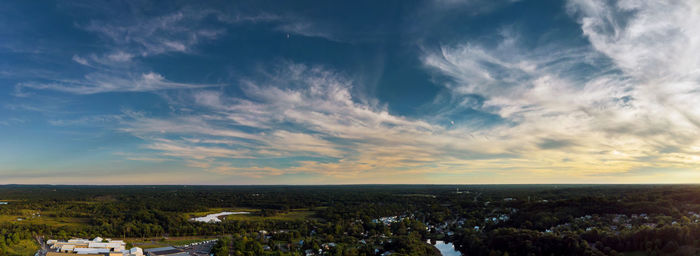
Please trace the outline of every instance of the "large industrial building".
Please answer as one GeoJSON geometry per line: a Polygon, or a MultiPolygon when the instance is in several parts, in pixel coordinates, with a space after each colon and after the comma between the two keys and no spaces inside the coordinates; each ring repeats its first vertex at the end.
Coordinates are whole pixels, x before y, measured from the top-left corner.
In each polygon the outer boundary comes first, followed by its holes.
{"type": "Polygon", "coordinates": [[[92,240],[82,239],[71,239],[67,241],[48,240],[47,243],[52,251],[48,252],[46,256],[74,256],[78,255],[91,256],[144,256],[143,250],[141,248],[135,247],[128,250],[125,248],[126,244],[124,241],[118,240],[104,239],[97,237],[92,240]]]}
{"type": "Polygon", "coordinates": [[[191,255],[187,252],[183,252],[185,251],[172,247],[163,247],[161,248],[146,249],[145,251],[147,256],[189,256],[191,255]]]}

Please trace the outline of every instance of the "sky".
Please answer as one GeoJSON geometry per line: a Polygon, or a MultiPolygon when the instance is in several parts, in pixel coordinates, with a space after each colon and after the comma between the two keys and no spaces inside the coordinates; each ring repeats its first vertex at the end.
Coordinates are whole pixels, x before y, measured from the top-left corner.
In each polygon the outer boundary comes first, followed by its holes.
{"type": "Polygon", "coordinates": [[[627,183],[700,183],[700,25],[700,2],[696,0],[598,0],[516,1],[468,0],[304,1],[0,1],[0,184],[396,184],[627,183]]]}

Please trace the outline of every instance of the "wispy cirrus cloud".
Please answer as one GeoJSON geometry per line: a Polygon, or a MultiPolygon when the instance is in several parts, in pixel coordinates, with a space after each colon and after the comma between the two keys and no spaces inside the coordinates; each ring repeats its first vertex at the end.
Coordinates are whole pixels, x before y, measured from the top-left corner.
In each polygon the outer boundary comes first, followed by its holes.
{"type": "Polygon", "coordinates": [[[124,130],[142,137],[151,142],[148,147],[156,149],[162,154],[172,155],[173,150],[181,151],[181,156],[218,173],[235,173],[244,167],[231,168],[227,160],[246,157],[256,159],[255,167],[265,171],[274,168],[278,174],[308,172],[332,175],[388,170],[431,165],[437,160],[455,154],[445,153],[452,147],[464,153],[469,151],[471,146],[458,145],[444,128],[421,121],[393,115],[385,109],[378,109],[355,101],[351,96],[352,81],[342,75],[322,68],[290,63],[274,72],[267,73],[259,80],[243,79],[245,98],[228,97],[217,92],[207,91],[194,93],[195,105],[208,108],[209,112],[203,117],[185,117],[191,124],[184,122],[182,117],[173,117],[155,122],[147,117],[135,117],[124,130]],[[194,147],[199,149],[240,148],[245,149],[245,154],[225,157],[217,154],[193,154],[189,150],[194,147]],[[263,161],[269,158],[290,158],[307,157],[317,158],[325,164],[309,160],[292,160],[291,164],[281,167],[263,161]],[[176,148],[154,148],[153,145],[160,145],[165,137],[170,138],[177,137],[173,143],[190,146],[176,148]],[[198,134],[196,139],[187,139],[188,134],[198,134]],[[164,121],[173,125],[162,125],[164,121]]]}
{"type": "MultiPolygon", "coordinates": [[[[181,8],[173,12],[166,12],[160,15],[149,16],[133,10],[122,14],[130,16],[115,18],[108,14],[101,19],[93,19],[86,23],[76,23],[78,27],[102,37],[105,43],[102,48],[97,48],[92,52],[75,53],[70,60],[76,63],[85,66],[88,71],[82,78],[63,78],[58,75],[38,81],[29,81],[16,83],[14,96],[28,96],[40,90],[58,91],[82,95],[112,92],[142,92],[209,87],[219,85],[200,83],[186,83],[170,81],[161,74],[153,71],[144,63],[134,58],[144,58],[156,55],[175,52],[190,53],[196,45],[202,42],[216,39],[226,31],[222,28],[213,28],[205,24],[203,20],[211,16],[219,15],[221,13],[210,10],[198,10],[187,8],[181,8]]],[[[102,7],[87,5],[87,10],[110,13],[102,7]]]]}
{"type": "Polygon", "coordinates": [[[89,65],[88,61],[86,59],[76,55],[75,54],[72,58],[72,60],[80,64],[85,65],[89,65]]]}
{"type": "MultiPolygon", "coordinates": [[[[485,132],[493,144],[519,153],[521,158],[537,161],[551,170],[557,170],[556,166],[569,166],[571,170],[588,168],[603,171],[614,165],[609,171],[625,172],[645,166],[692,167],[698,155],[697,121],[700,114],[691,106],[693,99],[700,98],[697,90],[699,83],[696,38],[700,34],[692,19],[683,19],[700,6],[692,1],[671,5],[653,1],[622,1],[614,5],[604,1],[569,1],[570,12],[578,18],[584,34],[589,40],[592,47],[566,48],[554,45],[526,50],[518,44],[518,36],[505,33],[500,44],[494,47],[473,43],[444,46],[438,51],[427,53],[422,60],[426,66],[449,78],[445,85],[452,93],[453,101],[474,95],[484,99],[480,104],[470,104],[472,108],[497,115],[508,123],[485,132]],[[561,158],[556,163],[547,161],[546,156],[553,159],[561,158]]],[[[539,169],[510,160],[509,164],[525,170],[539,169]]]]}
{"type": "MultiPolygon", "coordinates": [[[[215,183],[246,181],[277,182],[296,177],[337,182],[504,182],[535,182],[608,181],[615,177],[636,177],[643,181],[662,176],[664,169],[688,174],[700,160],[700,112],[696,106],[700,83],[697,16],[698,4],[690,0],[677,2],[569,0],[566,7],[572,23],[552,28],[550,37],[517,33],[518,25],[527,26],[531,15],[502,30],[466,28],[456,25],[493,21],[492,12],[500,21],[500,10],[514,1],[480,1],[437,0],[405,5],[405,9],[387,17],[366,17],[365,22],[328,20],[314,12],[237,11],[233,8],[218,8],[212,4],[185,6],[140,6],[140,2],[127,2],[117,15],[89,15],[73,23],[90,42],[90,47],[60,54],[61,60],[49,62],[70,64],[67,72],[38,73],[19,76],[8,64],[0,74],[14,83],[15,95],[36,98],[16,98],[18,107],[37,112],[57,99],[65,103],[47,115],[49,125],[60,131],[78,125],[80,132],[99,129],[121,140],[125,134],[134,139],[124,146],[129,153],[108,152],[135,167],[177,167],[182,178],[197,173],[215,183]],[[328,56],[306,47],[300,51],[275,44],[260,46],[230,34],[250,29],[266,30],[250,36],[270,39],[268,32],[319,38],[348,44],[329,43],[323,40],[305,40],[311,47],[331,45],[328,56]],[[92,108],[99,96],[66,97],[66,94],[87,95],[117,92],[156,92],[162,101],[147,107],[135,97],[115,97],[115,103],[137,108],[137,112],[112,113],[114,106],[92,108]],[[362,69],[335,70],[347,67],[346,63],[324,63],[329,55],[350,53],[358,49],[378,52],[358,56],[378,59],[377,79],[362,79],[362,69]],[[233,44],[252,49],[275,47],[292,61],[265,62],[269,56],[236,58],[237,51],[218,51],[233,44]],[[386,105],[403,101],[403,82],[415,78],[420,89],[405,95],[437,93],[433,101],[414,102],[419,111],[386,105]],[[212,81],[216,83],[177,81],[174,66],[187,67],[210,60],[212,55],[226,67],[214,70],[193,68],[192,73],[176,75],[192,81],[212,81]],[[410,56],[419,47],[418,60],[434,79],[419,74],[402,80],[400,71],[417,69],[410,56]],[[362,82],[367,80],[377,84],[376,99],[362,82]],[[566,31],[578,25],[582,33],[566,31]],[[229,71],[236,74],[223,78],[219,75],[229,71]],[[429,87],[435,84],[441,87],[438,92],[429,87]]],[[[88,9],[112,14],[112,7],[84,2],[88,9]]],[[[0,124],[5,130],[13,124],[3,117],[0,124]]],[[[349,60],[365,64],[374,60],[349,60]]]]}
{"type": "Polygon", "coordinates": [[[143,92],[176,89],[198,88],[219,86],[214,84],[196,84],[172,82],[166,79],[161,75],[157,73],[150,72],[137,75],[122,76],[114,75],[109,75],[101,73],[95,73],[86,75],[83,80],[73,80],[53,81],[45,83],[33,82],[26,82],[17,84],[15,90],[17,96],[27,96],[27,89],[38,90],[49,90],[58,91],[76,94],[93,94],[109,92],[143,92]]]}
{"type": "MultiPolygon", "coordinates": [[[[141,60],[152,56],[178,52],[191,55],[200,43],[214,40],[227,33],[230,26],[259,23],[271,24],[273,30],[307,36],[331,38],[328,33],[320,31],[317,25],[302,18],[286,15],[279,15],[262,12],[255,14],[241,14],[238,10],[231,11],[185,6],[174,11],[164,12],[158,15],[146,15],[138,11],[127,12],[128,17],[93,19],[86,23],[76,25],[80,28],[102,37],[106,43],[107,49],[90,53],[74,54],[70,60],[93,70],[81,79],[69,79],[53,78],[42,81],[30,81],[18,83],[15,87],[15,96],[30,96],[29,90],[51,90],[79,94],[93,94],[109,92],[142,92],[219,86],[215,84],[182,83],[167,80],[163,75],[149,70],[141,60]]],[[[104,9],[88,5],[88,9],[104,9]]]]}
{"type": "Polygon", "coordinates": [[[286,17],[277,25],[276,29],[283,32],[293,35],[297,35],[301,36],[310,37],[322,38],[331,41],[341,42],[348,41],[354,41],[351,39],[345,38],[341,40],[341,36],[334,34],[332,28],[322,25],[317,22],[314,22],[300,18],[286,17]]]}
{"type": "Polygon", "coordinates": [[[700,74],[700,50],[696,50],[700,41],[696,25],[700,18],[697,14],[700,5],[694,1],[661,2],[657,1],[630,1],[626,0],[613,3],[594,0],[572,0],[568,2],[568,11],[577,18],[583,32],[594,48],[614,60],[617,66],[629,74],[644,80],[661,78],[672,79],[696,79],[700,74]]]}
{"type": "Polygon", "coordinates": [[[225,32],[225,28],[211,28],[202,24],[204,18],[217,14],[210,10],[196,10],[188,8],[184,8],[175,12],[152,17],[141,16],[135,13],[128,19],[111,20],[93,20],[81,27],[88,31],[97,33],[121,48],[130,52],[117,52],[107,55],[112,59],[119,61],[132,58],[134,55],[147,56],[171,52],[186,52],[191,51],[193,46],[203,41],[215,39],[225,32]]]}
{"type": "MultiPolygon", "coordinates": [[[[341,74],[319,67],[289,63],[275,71],[264,73],[263,78],[242,80],[245,98],[230,97],[215,91],[196,91],[192,96],[194,105],[208,109],[205,115],[168,117],[156,120],[143,116],[134,117],[123,130],[143,138],[156,155],[176,156],[189,160],[190,166],[218,173],[241,175],[264,172],[274,175],[297,173],[313,173],[335,178],[370,177],[374,175],[387,175],[439,173],[459,173],[489,170],[516,169],[530,172],[579,171],[581,175],[623,171],[635,165],[633,160],[623,156],[604,152],[587,152],[591,143],[584,143],[576,137],[581,134],[569,134],[569,129],[578,128],[582,132],[589,127],[577,128],[576,114],[540,118],[541,123],[491,127],[490,129],[477,129],[468,125],[442,126],[420,119],[403,117],[389,113],[388,109],[362,104],[350,94],[354,82],[341,74]],[[276,161],[266,162],[271,158],[291,160],[281,167],[276,161]],[[237,154],[219,155],[221,149],[234,149],[237,154]],[[246,164],[232,163],[231,159],[251,159],[246,164]],[[617,163],[605,168],[589,169],[591,165],[605,166],[605,163],[617,163]],[[162,147],[166,139],[179,147],[162,147]],[[584,152],[583,157],[572,157],[573,153],[584,152]],[[551,125],[556,121],[567,121],[560,125],[551,125]],[[559,161],[566,157],[573,161],[559,161]]],[[[534,116],[521,109],[515,116],[528,121],[534,116]]],[[[532,77],[532,82],[541,86],[547,82],[532,77]]],[[[537,112],[537,115],[551,115],[556,112],[537,112]]]]}
{"type": "Polygon", "coordinates": [[[145,57],[162,54],[175,53],[192,53],[199,44],[217,39],[229,33],[231,28],[239,25],[254,24],[265,24],[271,26],[271,29],[286,33],[310,37],[318,37],[330,40],[338,40],[334,37],[331,29],[304,17],[292,14],[279,14],[268,12],[264,10],[252,11],[243,11],[233,7],[224,7],[220,9],[199,6],[195,5],[191,6],[185,6],[169,12],[161,12],[157,15],[146,15],[139,11],[128,12],[129,18],[118,17],[120,18],[94,19],[85,24],[80,24],[79,27],[102,37],[112,45],[115,50],[109,51],[98,57],[106,61],[121,62],[128,61],[136,57],[145,57]]]}

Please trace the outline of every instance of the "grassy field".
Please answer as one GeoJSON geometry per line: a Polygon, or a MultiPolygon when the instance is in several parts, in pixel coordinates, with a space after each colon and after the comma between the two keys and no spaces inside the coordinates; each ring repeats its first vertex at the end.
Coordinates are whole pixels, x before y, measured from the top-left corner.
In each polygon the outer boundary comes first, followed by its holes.
{"type": "Polygon", "coordinates": [[[0,215],[0,223],[4,223],[16,221],[16,219],[20,216],[10,215],[0,215]]]}
{"type": "Polygon", "coordinates": [[[42,217],[33,218],[26,221],[29,223],[36,224],[44,224],[52,226],[77,226],[89,223],[89,219],[85,218],[60,217],[42,217]]]}
{"type": "Polygon", "coordinates": [[[0,223],[19,223],[40,224],[44,224],[52,226],[75,226],[82,225],[89,222],[89,219],[85,218],[61,217],[50,217],[42,215],[40,216],[36,216],[29,214],[24,214],[20,215],[0,215],[0,223]],[[24,219],[18,222],[18,218],[24,219]]]}
{"type": "Polygon", "coordinates": [[[207,211],[189,213],[183,214],[187,218],[202,217],[211,214],[223,212],[250,212],[250,214],[242,214],[228,215],[224,217],[224,221],[230,221],[234,220],[241,221],[241,220],[248,221],[276,220],[287,221],[302,220],[310,218],[315,214],[315,211],[308,209],[294,209],[288,212],[265,217],[261,216],[259,209],[239,208],[212,208],[207,211]]]}
{"type": "Polygon", "coordinates": [[[251,212],[252,215],[259,213],[260,209],[242,208],[210,208],[206,211],[196,212],[192,212],[183,214],[184,217],[189,219],[190,218],[201,217],[205,216],[209,214],[213,214],[223,212],[251,212]]]}
{"type": "Polygon", "coordinates": [[[244,220],[253,221],[272,220],[289,221],[302,220],[311,218],[316,213],[308,209],[295,209],[288,212],[284,213],[277,214],[273,216],[264,217],[254,213],[247,215],[228,215],[225,220],[244,220]]]}
{"type": "Polygon", "coordinates": [[[185,245],[197,242],[200,242],[208,240],[215,239],[215,237],[194,237],[191,236],[187,237],[171,237],[167,239],[157,238],[147,238],[143,239],[137,238],[128,238],[124,241],[132,244],[132,245],[140,247],[144,249],[163,247],[172,246],[178,246],[185,245]]]}

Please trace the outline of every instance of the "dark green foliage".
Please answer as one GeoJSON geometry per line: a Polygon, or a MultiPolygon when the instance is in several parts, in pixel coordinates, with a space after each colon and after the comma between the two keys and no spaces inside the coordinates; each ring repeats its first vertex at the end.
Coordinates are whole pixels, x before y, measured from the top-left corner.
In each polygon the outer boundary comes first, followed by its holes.
{"type": "Polygon", "coordinates": [[[152,237],[207,236],[221,237],[214,250],[215,255],[299,255],[305,250],[322,250],[329,255],[373,255],[377,252],[391,251],[399,255],[438,255],[436,249],[424,241],[428,239],[450,241],[463,253],[471,255],[615,255],[625,252],[645,252],[651,254],[693,254],[700,244],[700,222],[688,212],[700,213],[700,186],[688,185],[525,185],[503,186],[433,186],[429,185],[357,186],[17,186],[0,186],[0,200],[12,200],[10,204],[0,206],[0,216],[20,215],[28,210],[40,212],[48,218],[73,218],[86,221],[72,225],[53,225],[8,221],[0,223],[0,253],[21,241],[32,240],[34,235],[62,239],[73,237],[152,237]],[[259,217],[256,221],[235,220],[212,224],[188,221],[186,213],[207,211],[212,208],[231,208],[236,207],[257,209],[259,217]],[[279,215],[301,208],[316,212],[311,218],[296,220],[274,219],[279,215]],[[611,216],[622,215],[626,218],[643,213],[649,216],[619,223],[611,216]],[[389,216],[399,216],[399,221],[386,225],[373,220],[389,216]],[[497,221],[489,221],[498,216],[508,216],[497,221]]]}

